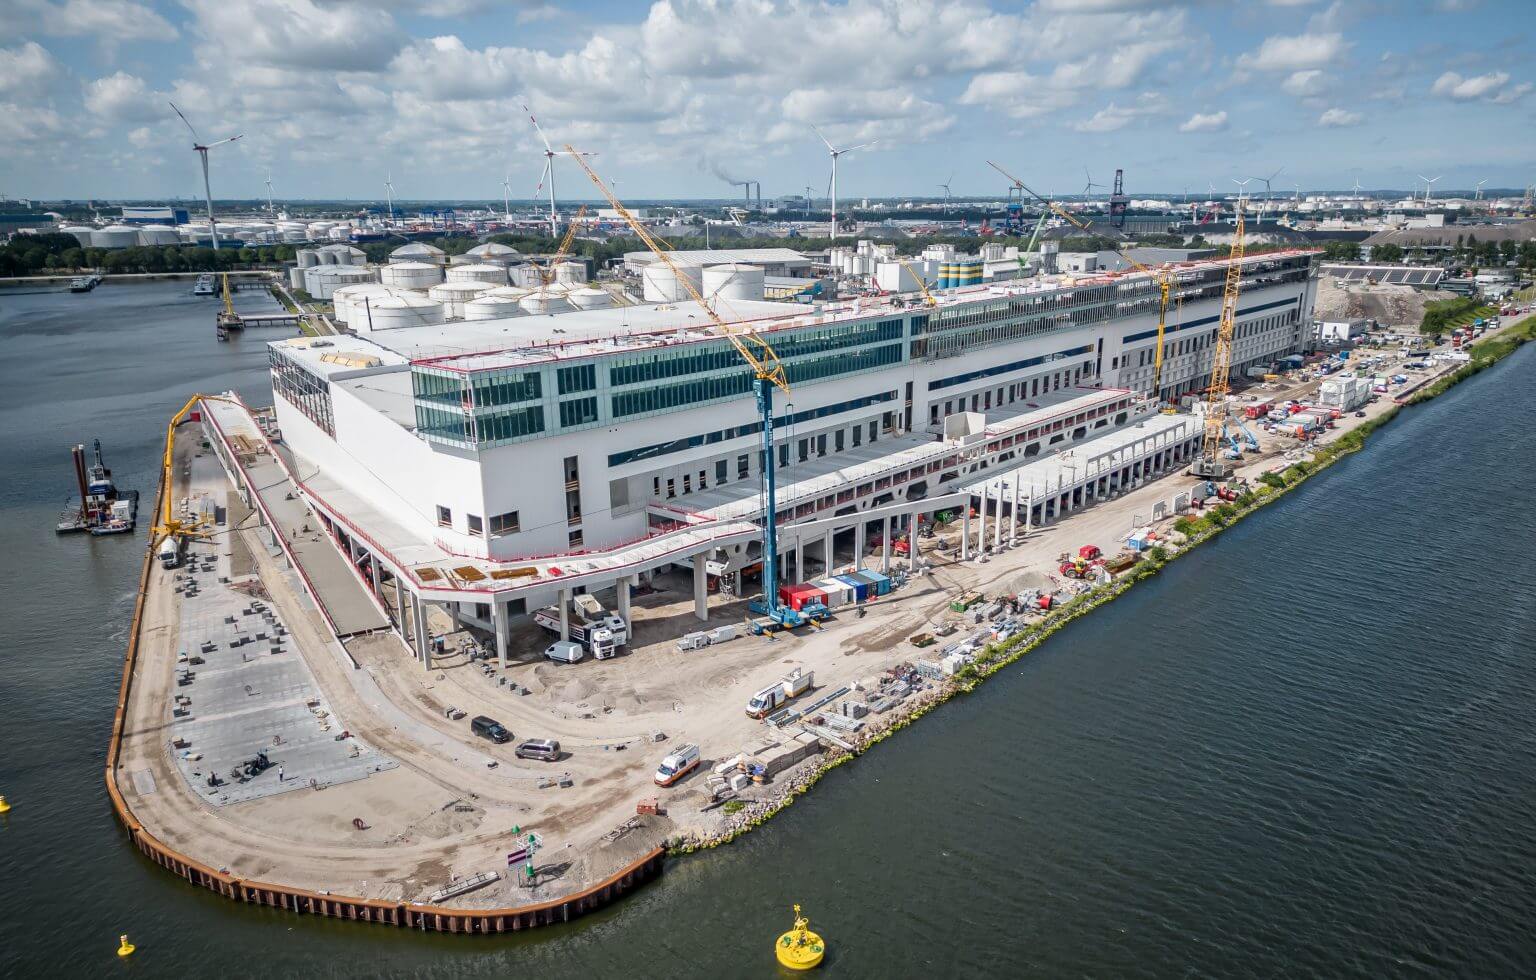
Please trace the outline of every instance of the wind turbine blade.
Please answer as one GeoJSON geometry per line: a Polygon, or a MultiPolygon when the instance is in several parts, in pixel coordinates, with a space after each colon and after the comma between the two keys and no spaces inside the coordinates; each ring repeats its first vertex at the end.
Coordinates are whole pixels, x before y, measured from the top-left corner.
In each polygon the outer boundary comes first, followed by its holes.
{"type": "Polygon", "coordinates": [[[830,201],[832,184],[834,172],[829,172],[829,178],[826,190],[825,195],[830,201]]]}
{"type": "Polygon", "coordinates": [[[536,132],[545,146],[547,153],[553,152],[552,147],[539,126],[531,110],[525,104],[521,104],[523,109],[528,116],[536,132]]]}
{"type": "Polygon", "coordinates": [[[244,134],[240,134],[232,137],[217,141],[207,145],[210,149],[217,146],[236,141],[242,138],[244,134]]]}
{"type": "Polygon", "coordinates": [[[811,128],[827,147],[830,152],[835,154],[839,152],[832,145],[815,125],[811,123],[811,128]]]}
{"type": "Polygon", "coordinates": [[[174,103],[168,103],[174,111],[187,127],[191,133],[194,139],[194,143],[200,142],[198,135],[195,129],[187,118],[174,103]]]}
{"type": "Polygon", "coordinates": [[[852,152],[856,150],[870,147],[877,144],[880,140],[871,140],[871,141],[846,148],[839,152],[844,153],[852,152]]]}
{"type": "Polygon", "coordinates": [[[539,196],[542,190],[543,184],[549,173],[552,162],[552,157],[546,157],[545,164],[535,190],[533,193],[532,198],[536,200],[539,196]]]}

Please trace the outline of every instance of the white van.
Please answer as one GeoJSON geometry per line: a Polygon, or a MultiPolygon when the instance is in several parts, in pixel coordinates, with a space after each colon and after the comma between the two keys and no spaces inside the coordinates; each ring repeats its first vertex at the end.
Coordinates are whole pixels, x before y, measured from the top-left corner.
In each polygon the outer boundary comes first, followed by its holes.
{"type": "Polygon", "coordinates": [[[585,654],[582,645],[572,641],[557,641],[545,649],[544,656],[549,660],[566,663],[576,663],[583,659],[585,654]]]}
{"type": "Polygon", "coordinates": [[[685,744],[664,757],[653,779],[659,786],[670,786],[677,782],[698,766],[701,760],[699,746],[692,744],[685,744]]]}

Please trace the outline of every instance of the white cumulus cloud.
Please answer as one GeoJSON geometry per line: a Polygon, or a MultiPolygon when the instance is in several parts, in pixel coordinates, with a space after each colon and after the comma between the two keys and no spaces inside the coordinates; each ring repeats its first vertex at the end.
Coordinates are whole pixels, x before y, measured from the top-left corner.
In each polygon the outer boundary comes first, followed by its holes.
{"type": "Polygon", "coordinates": [[[1363,114],[1356,112],[1350,111],[1337,107],[1333,107],[1322,113],[1318,120],[1318,125],[1327,128],[1339,128],[1352,127],[1360,124],[1363,120],[1363,114]]]}
{"type": "Polygon", "coordinates": [[[1485,100],[1497,104],[1507,104],[1518,100],[1532,90],[1532,84],[1528,82],[1506,87],[1511,75],[1503,71],[1491,72],[1466,78],[1454,71],[1446,71],[1435,80],[1430,93],[1457,101],[1485,100]]]}
{"type": "Polygon", "coordinates": [[[164,118],[171,110],[163,99],[155,96],[141,78],[119,71],[110,76],[94,80],[85,85],[84,102],[87,109],[95,115],[114,121],[146,122],[164,118]]]}
{"type": "Polygon", "coordinates": [[[107,41],[167,41],[178,37],[178,32],[166,19],[146,5],[128,0],[8,0],[1,6],[6,28],[23,34],[31,32],[59,36],[98,36],[107,41]]]}
{"type": "Polygon", "coordinates": [[[1237,61],[1240,67],[1264,71],[1294,71],[1325,66],[1341,58],[1352,46],[1339,32],[1327,33],[1309,33],[1291,36],[1273,36],[1266,38],[1255,52],[1243,54],[1237,61]]]}
{"type": "Polygon", "coordinates": [[[1225,110],[1212,113],[1196,113],[1178,127],[1181,132],[1189,133],[1222,131],[1228,127],[1228,114],[1225,110]]]}
{"type": "Polygon", "coordinates": [[[1288,76],[1281,84],[1282,90],[1289,94],[1300,97],[1311,97],[1321,94],[1327,86],[1327,77],[1321,69],[1308,69],[1295,72],[1288,76]]]}
{"type": "Polygon", "coordinates": [[[61,67],[48,50],[35,42],[29,41],[14,48],[0,47],[0,94],[15,95],[37,95],[62,73],[61,67]]]}

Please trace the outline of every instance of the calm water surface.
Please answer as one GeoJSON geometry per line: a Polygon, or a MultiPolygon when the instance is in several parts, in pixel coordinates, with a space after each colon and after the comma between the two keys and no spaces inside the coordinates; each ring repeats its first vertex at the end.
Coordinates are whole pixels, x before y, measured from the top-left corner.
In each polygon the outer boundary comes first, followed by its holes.
{"type": "Polygon", "coordinates": [[[143,539],[56,538],[50,527],[71,483],[67,446],[100,436],[120,483],[151,494],[164,420],[192,391],[233,388],[266,403],[264,330],[222,346],[213,339],[213,300],[191,298],[180,284],[104,287],[89,295],[0,296],[0,423],[6,478],[0,482],[0,788],[18,807],[0,822],[0,976],[173,976],[204,969],[255,977],[774,976],[770,944],[798,900],[834,943],[824,976],[1172,977],[1299,976],[1523,977],[1536,973],[1536,666],[1536,516],[1529,489],[1536,484],[1536,349],[1529,348],[1428,406],[1405,413],[1359,454],[1050,642],[1043,650],[827,779],[789,812],[733,847],[673,864],[658,885],[573,926],[512,938],[448,938],[294,917],[232,904],[173,879],[130,850],[109,811],[100,776],[143,539]],[[127,964],[112,955],[121,930],[141,946],[127,964]]]}

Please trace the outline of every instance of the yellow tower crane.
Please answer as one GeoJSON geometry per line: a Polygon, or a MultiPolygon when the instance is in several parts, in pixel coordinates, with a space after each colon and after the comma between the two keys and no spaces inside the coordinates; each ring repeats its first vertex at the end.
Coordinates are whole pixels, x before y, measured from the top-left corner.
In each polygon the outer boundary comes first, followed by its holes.
{"type": "Polygon", "coordinates": [[[1225,480],[1230,474],[1231,468],[1221,457],[1221,442],[1225,429],[1235,321],[1241,284],[1241,264],[1245,254],[1244,223],[1244,200],[1240,195],[1235,208],[1234,236],[1225,280],[1223,300],[1213,359],[1211,380],[1207,393],[1202,452],[1191,468],[1192,475],[1214,480],[1225,480]]]}
{"type": "Polygon", "coordinates": [[[557,272],[556,268],[569,253],[580,223],[587,211],[587,206],[583,204],[569,224],[566,232],[562,238],[556,253],[549,263],[546,269],[539,270],[540,284],[537,291],[538,295],[542,297],[550,285],[554,283],[557,272]]]}
{"type": "MultiPolygon", "coordinates": [[[[1136,260],[1118,248],[1112,248],[1114,252],[1134,269],[1150,276],[1157,285],[1160,294],[1153,376],[1151,390],[1153,397],[1161,400],[1160,390],[1165,348],[1166,319],[1174,280],[1173,274],[1166,270],[1155,270],[1136,260]]],[[[1036,198],[1041,204],[1080,230],[1091,233],[1091,222],[1084,221],[1033,190],[993,161],[986,162],[1022,191],[1036,198]]]]}
{"type": "MultiPolygon", "coordinates": [[[[657,239],[617,198],[590,166],[583,155],[567,144],[565,148],[612,207],[653,254],[670,270],[677,281],[710,319],[715,333],[728,341],[751,370],[753,387],[761,419],[761,462],[764,527],[762,543],[763,591],[761,600],[753,600],[749,607],[753,612],[767,616],[774,628],[799,626],[825,615],[824,608],[808,614],[779,603],[777,576],[776,487],[773,428],[773,392],[775,387],[788,396],[791,392],[785,366],[769,342],[750,328],[727,322],[671,258],[670,249],[657,239]]],[[[753,623],[753,632],[764,632],[763,625],[753,623]]]]}

